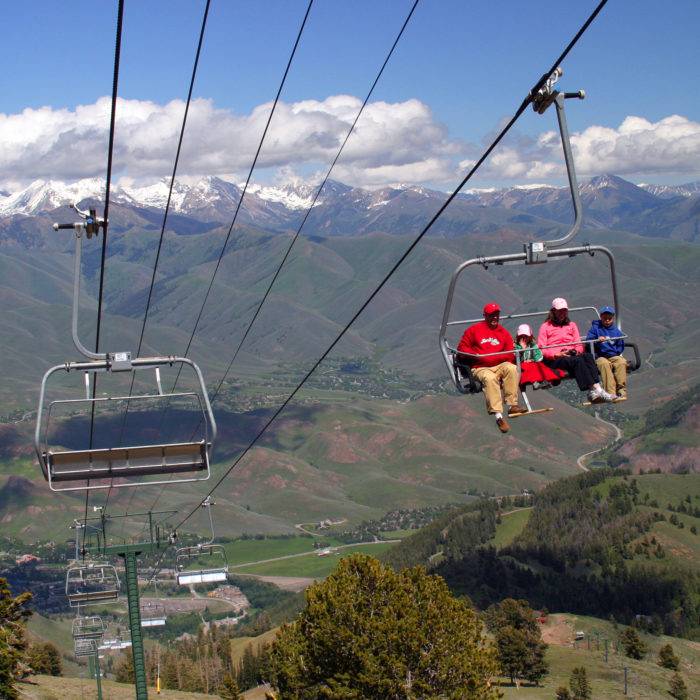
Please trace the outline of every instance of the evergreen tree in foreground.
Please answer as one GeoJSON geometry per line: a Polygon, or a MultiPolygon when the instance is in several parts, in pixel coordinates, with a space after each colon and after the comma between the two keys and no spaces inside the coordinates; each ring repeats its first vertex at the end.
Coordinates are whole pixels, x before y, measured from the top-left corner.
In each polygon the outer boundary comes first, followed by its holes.
{"type": "Polygon", "coordinates": [[[480,622],[471,607],[453,597],[441,577],[427,575],[422,566],[395,572],[369,556],[353,555],[342,560],[333,574],[307,591],[305,608],[294,623],[283,626],[271,650],[270,667],[273,683],[285,698],[293,700],[314,700],[321,697],[360,700],[368,698],[393,698],[399,699],[437,697],[488,700],[497,698],[497,690],[490,685],[498,670],[494,652],[483,636],[480,622]]]}
{"type": "Polygon", "coordinates": [[[13,598],[11,591],[5,578],[0,578],[0,697],[4,700],[14,700],[19,697],[14,682],[27,671],[24,659],[26,644],[24,635],[25,631],[25,621],[33,613],[25,607],[32,597],[31,593],[25,592],[13,598]]]}

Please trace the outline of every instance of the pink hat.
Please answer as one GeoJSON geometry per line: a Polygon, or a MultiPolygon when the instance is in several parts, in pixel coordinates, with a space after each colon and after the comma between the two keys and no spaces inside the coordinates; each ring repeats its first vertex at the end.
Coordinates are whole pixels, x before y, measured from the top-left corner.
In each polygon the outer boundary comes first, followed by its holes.
{"type": "Polygon", "coordinates": [[[556,310],[565,309],[569,309],[566,299],[562,298],[553,299],[551,308],[556,310]]]}
{"type": "Polygon", "coordinates": [[[532,337],[533,335],[531,327],[527,324],[522,324],[518,326],[516,334],[516,338],[523,336],[532,337]]]}

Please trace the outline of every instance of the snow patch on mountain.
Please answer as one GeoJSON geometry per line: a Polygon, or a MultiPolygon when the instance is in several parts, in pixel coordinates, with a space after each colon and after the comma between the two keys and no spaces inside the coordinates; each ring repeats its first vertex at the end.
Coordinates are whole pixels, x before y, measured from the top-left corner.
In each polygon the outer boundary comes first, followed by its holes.
{"type": "Polygon", "coordinates": [[[90,178],[67,184],[61,181],[52,181],[36,180],[19,192],[11,193],[0,199],[0,215],[12,215],[16,214],[31,215],[52,210],[58,207],[87,200],[97,203],[104,198],[104,178],[90,178]]]}
{"type": "Polygon", "coordinates": [[[700,193],[700,182],[693,182],[675,186],[667,185],[657,185],[645,183],[641,183],[638,185],[640,188],[653,195],[664,199],[668,199],[676,197],[691,197],[700,193]]]}

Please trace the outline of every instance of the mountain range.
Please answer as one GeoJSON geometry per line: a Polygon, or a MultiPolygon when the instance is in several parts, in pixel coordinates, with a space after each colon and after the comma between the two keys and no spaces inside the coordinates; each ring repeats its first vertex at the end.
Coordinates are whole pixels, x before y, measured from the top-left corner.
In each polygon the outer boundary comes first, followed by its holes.
{"type": "MultiPolygon", "coordinates": [[[[583,182],[580,192],[587,225],[596,228],[624,229],[641,235],[694,241],[700,234],[700,182],[676,186],[636,185],[614,175],[602,175],[583,182]]],[[[314,206],[314,210],[304,225],[304,234],[322,236],[380,233],[398,234],[416,232],[428,222],[447,197],[447,193],[416,186],[400,186],[371,190],[353,187],[329,179],[314,206]]],[[[572,218],[571,196],[567,188],[539,185],[499,189],[471,189],[459,194],[434,226],[433,233],[449,237],[470,233],[488,233],[507,225],[523,227],[534,237],[538,230],[551,228],[552,222],[566,225],[572,218]]],[[[206,177],[187,184],[176,180],[170,199],[168,228],[181,233],[192,233],[231,223],[241,197],[242,186],[215,177],[206,177]]],[[[240,208],[238,223],[277,233],[296,229],[314,200],[317,186],[288,184],[283,186],[252,185],[248,188],[240,208]]],[[[0,220],[49,215],[71,203],[100,204],[104,195],[103,179],[93,178],[70,183],[36,180],[21,191],[0,193],[0,220]]],[[[122,227],[135,217],[142,219],[147,228],[162,225],[162,214],[168,200],[170,180],[162,179],[149,185],[113,187],[110,199],[114,219],[112,227],[122,227]]]]}

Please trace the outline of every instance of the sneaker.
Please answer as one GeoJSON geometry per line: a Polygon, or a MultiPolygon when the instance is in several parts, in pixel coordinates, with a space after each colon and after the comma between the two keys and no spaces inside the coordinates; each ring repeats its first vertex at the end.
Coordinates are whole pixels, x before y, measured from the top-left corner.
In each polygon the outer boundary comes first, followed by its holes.
{"type": "Polygon", "coordinates": [[[553,385],[548,381],[544,381],[539,383],[539,388],[544,390],[551,389],[553,385]]]}
{"type": "Polygon", "coordinates": [[[497,425],[499,429],[502,433],[506,433],[509,431],[510,427],[507,421],[503,418],[498,418],[496,421],[497,425]]]}
{"type": "Polygon", "coordinates": [[[624,389],[617,391],[617,398],[619,399],[623,399],[623,400],[627,398],[627,393],[625,389],[624,389]]]}
{"type": "Polygon", "coordinates": [[[614,401],[615,397],[601,389],[597,390],[592,389],[588,393],[588,398],[591,404],[595,404],[614,401]]]}
{"type": "Polygon", "coordinates": [[[517,415],[529,412],[527,410],[527,409],[521,406],[516,404],[516,405],[509,406],[508,413],[510,415],[517,415]]]}

